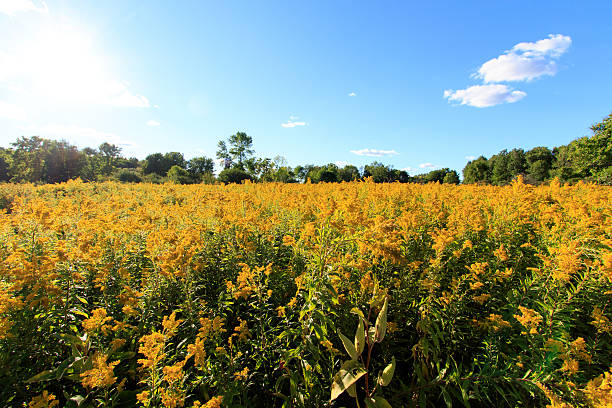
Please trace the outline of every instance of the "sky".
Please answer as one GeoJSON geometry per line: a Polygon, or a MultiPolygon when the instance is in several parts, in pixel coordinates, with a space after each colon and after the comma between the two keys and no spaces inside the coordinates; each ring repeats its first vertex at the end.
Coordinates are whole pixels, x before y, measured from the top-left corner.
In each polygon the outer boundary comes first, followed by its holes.
{"type": "Polygon", "coordinates": [[[488,157],[504,149],[546,146],[551,148],[591,134],[589,127],[612,112],[612,1],[598,1],[347,1],[341,0],[275,1],[35,0],[0,0],[0,146],[6,147],[23,135],[66,140],[80,147],[95,147],[105,141],[121,146],[124,155],[142,158],[154,152],[182,151],[187,158],[198,156],[215,157],[217,142],[241,130],[252,137],[256,157],[284,156],[289,165],[334,163],[361,166],[376,161],[416,174],[447,166],[460,172],[469,160],[481,155],[488,157]]]}

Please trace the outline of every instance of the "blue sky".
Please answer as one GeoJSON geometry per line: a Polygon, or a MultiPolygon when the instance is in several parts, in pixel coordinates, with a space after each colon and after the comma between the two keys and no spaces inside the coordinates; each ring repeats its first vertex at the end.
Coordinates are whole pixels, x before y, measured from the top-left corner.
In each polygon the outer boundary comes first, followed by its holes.
{"type": "Polygon", "coordinates": [[[504,148],[562,145],[590,133],[588,127],[612,112],[612,3],[608,1],[339,1],[135,1],[0,0],[0,146],[7,146],[21,135],[63,138],[79,146],[96,146],[105,140],[122,146],[125,155],[142,158],[153,152],[181,151],[188,157],[203,155],[214,157],[217,142],[240,130],[252,136],[257,157],[285,156],[289,164],[351,163],[360,166],[376,160],[417,174],[440,166],[461,170],[471,156],[489,156],[504,148]]]}

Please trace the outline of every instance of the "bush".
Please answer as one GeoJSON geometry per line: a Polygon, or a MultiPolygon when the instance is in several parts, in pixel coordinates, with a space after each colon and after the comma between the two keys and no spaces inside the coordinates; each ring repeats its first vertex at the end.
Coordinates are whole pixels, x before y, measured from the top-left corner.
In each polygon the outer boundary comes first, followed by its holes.
{"type": "Polygon", "coordinates": [[[142,182],[142,179],[140,175],[133,171],[125,170],[121,170],[116,177],[117,180],[121,182],[138,183],[142,182]]]}
{"type": "Polygon", "coordinates": [[[221,171],[218,177],[218,180],[224,183],[240,183],[246,180],[252,180],[252,177],[248,173],[243,170],[236,168],[229,168],[221,171]]]}
{"type": "Polygon", "coordinates": [[[176,184],[192,184],[193,180],[188,171],[181,167],[177,165],[173,165],[168,172],[167,175],[168,180],[176,184]]]}

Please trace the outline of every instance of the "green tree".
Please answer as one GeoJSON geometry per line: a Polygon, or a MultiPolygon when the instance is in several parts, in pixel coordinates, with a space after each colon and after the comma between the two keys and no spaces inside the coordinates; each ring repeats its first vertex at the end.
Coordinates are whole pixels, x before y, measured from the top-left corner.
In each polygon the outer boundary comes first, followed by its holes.
{"type": "Polygon", "coordinates": [[[10,163],[12,152],[10,149],[0,148],[0,182],[9,181],[10,179],[10,163]]]}
{"type": "Polygon", "coordinates": [[[213,159],[205,157],[195,157],[187,162],[187,169],[191,176],[195,180],[201,180],[204,174],[213,174],[214,170],[214,163],[213,159]]]}
{"type": "Polygon", "coordinates": [[[179,184],[193,184],[193,179],[189,172],[180,166],[175,164],[168,170],[167,175],[168,180],[174,183],[179,184]]]}
{"type": "Polygon", "coordinates": [[[537,183],[542,182],[550,178],[550,174],[553,167],[554,157],[551,151],[546,147],[535,147],[527,152],[525,156],[527,161],[528,167],[527,169],[528,181],[537,183]]]}
{"type": "Polygon", "coordinates": [[[226,144],[224,141],[219,141],[218,144],[218,149],[216,153],[216,155],[217,159],[222,160],[223,164],[222,164],[224,169],[227,169],[231,167],[232,163],[231,157],[226,144]]]}
{"type": "Polygon", "coordinates": [[[527,163],[524,150],[519,148],[514,148],[508,154],[508,158],[507,167],[512,179],[519,175],[525,175],[527,168],[527,163]]]}
{"type": "Polygon", "coordinates": [[[393,170],[389,167],[379,162],[376,161],[368,165],[364,166],[363,177],[371,177],[375,183],[380,183],[393,181],[394,177],[393,170]]]}
{"type": "Polygon", "coordinates": [[[218,180],[224,183],[240,183],[245,180],[252,180],[252,177],[245,171],[236,167],[225,169],[219,173],[218,180]]]}
{"type": "Polygon", "coordinates": [[[166,159],[163,154],[159,153],[155,153],[147,156],[144,163],[143,168],[143,172],[145,175],[154,173],[160,176],[165,176],[167,172],[171,167],[168,163],[166,159]]]}
{"type": "Polygon", "coordinates": [[[459,184],[459,177],[458,173],[454,170],[450,170],[445,174],[443,180],[443,184],[459,184]]]}
{"type": "Polygon", "coordinates": [[[179,152],[169,152],[164,155],[164,158],[168,167],[168,171],[172,166],[178,166],[184,169],[186,168],[187,163],[185,159],[183,154],[179,152]]]}
{"type": "Polygon", "coordinates": [[[489,159],[489,163],[491,174],[491,180],[492,184],[499,185],[504,185],[510,183],[513,177],[509,169],[509,154],[505,148],[497,154],[493,156],[489,159]]]}
{"type": "Polygon", "coordinates": [[[467,184],[482,182],[490,182],[490,170],[489,166],[488,161],[484,156],[481,156],[473,161],[469,161],[463,170],[463,182],[467,184]]]}
{"type": "Polygon", "coordinates": [[[45,155],[43,173],[43,180],[47,183],[54,183],[65,182],[71,179],[78,178],[83,167],[86,163],[86,158],[84,153],[78,150],[76,146],[71,145],[65,141],[46,140],[45,138],[42,147],[45,155]]]}
{"type": "Polygon", "coordinates": [[[44,139],[37,136],[33,136],[29,138],[22,137],[12,144],[13,148],[13,152],[10,171],[11,176],[11,181],[16,182],[38,182],[43,179],[44,171],[44,153],[42,146],[44,139]]]}
{"type": "Polygon", "coordinates": [[[252,146],[253,142],[252,137],[243,132],[237,132],[237,133],[229,137],[228,142],[230,147],[228,152],[231,158],[241,167],[245,159],[246,159],[254,153],[252,146]]]}
{"type": "Polygon", "coordinates": [[[116,160],[120,157],[121,149],[115,145],[105,142],[100,145],[98,149],[103,159],[103,165],[101,170],[102,174],[107,175],[111,174],[114,168],[116,160]]]}
{"type": "Polygon", "coordinates": [[[352,181],[357,180],[360,178],[360,174],[358,169],[356,166],[352,165],[345,165],[345,166],[339,169],[338,172],[338,177],[339,181],[344,181],[348,182],[352,181]]]}

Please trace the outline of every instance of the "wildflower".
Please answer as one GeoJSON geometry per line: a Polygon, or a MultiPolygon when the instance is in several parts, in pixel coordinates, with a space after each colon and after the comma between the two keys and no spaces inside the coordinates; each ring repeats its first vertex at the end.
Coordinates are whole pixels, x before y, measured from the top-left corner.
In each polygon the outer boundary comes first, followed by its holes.
{"type": "Polygon", "coordinates": [[[486,319],[484,323],[483,322],[483,326],[497,332],[498,331],[504,328],[509,328],[511,327],[510,323],[504,320],[501,315],[495,314],[490,314],[486,319]]]}
{"type": "Polygon", "coordinates": [[[183,367],[185,363],[184,360],[178,362],[173,365],[169,366],[165,366],[163,369],[164,379],[169,383],[173,383],[177,382],[181,380],[183,376],[183,367]]]}
{"type": "Polygon", "coordinates": [[[162,324],[164,331],[163,333],[167,336],[170,337],[174,336],[178,327],[183,320],[176,320],[176,312],[172,312],[172,314],[168,317],[164,316],[162,324]]]}
{"type": "Polygon", "coordinates": [[[567,372],[572,375],[576,374],[579,370],[579,362],[573,359],[565,359],[563,365],[560,371],[567,372]]]}
{"type": "Polygon", "coordinates": [[[246,379],[248,375],[249,371],[248,367],[245,367],[242,371],[236,372],[235,371],[234,376],[235,380],[240,381],[242,381],[246,379]]]}
{"type": "Polygon", "coordinates": [[[612,333],[612,322],[605,316],[600,308],[595,307],[592,312],[591,316],[594,320],[589,323],[595,327],[599,333],[612,333]]]}
{"type": "Polygon", "coordinates": [[[144,405],[147,406],[149,405],[150,396],[150,392],[148,391],[142,391],[142,392],[137,394],[137,400],[144,405]]]}
{"type": "Polygon", "coordinates": [[[45,389],[41,395],[34,397],[28,405],[28,408],[52,408],[58,405],[60,403],[56,399],[55,395],[48,393],[45,389]]]}
{"type": "Polygon", "coordinates": [[[223,400],[223,396],[218,396],[211,398],[207,403],[202,406],[202,408],[220,408],[223,400]]]}
{"type": "Polygon", "coordinates": [[[167,408],[175,408],[184,406],[184,397],[181,393],[176,390],[172,389],[168,390],[169,389],[160,388],[160,394],[162,401],[163,406],[167,408]]]}
{"type": "Polygon", "coordinates": [[[280,306],[276,308],[278,318],[279,317],[285,317],[286,315],[286,310],[284,306],[280,306]]]}
{"type": "Polygon", "coordinates": [[[283,243],[281,243],[285,246],[291,246],[295,245],[295,241],[294,237],[288,235],[284,235],[286,236],[283,236],[283,243]]]}
{"type": "Polygon", "coordinates": [[[122,347],[126,342],[126,340],[124,339],[118,338],[111,340],[110,344],[112,351],[115,351],[122,347]]]}
{"type": "Polygon", "coordinates": [[[488,294],[480,294],[482,295],[475,296],[472,298],[473,300],[481,305],[482,305],[492,296],[488,294]]]}
{"type": "Polygon", "coordinates": [[[194,344],[190,344],[187,346],[188,356],[194,356],[194,362],[196,367],[203,368],[206,360],[206,351],[204,347],[204,339],[200,337],[196,338],[196,339],[194,344]]]}
{"type": "MultiPolygon", "coordinates": [[[[521,315],[514,315],[515,319],[524,327],[529,330],[529,334],[536,334],[538,325],[542,322],[542,318],[540,314],[535,311],[536,310],[526,308],[522,306],[519,306],[519,310],[521,311],[521,315]]],[[[527,334],[527,332],[523,331],[522,334],[527,334]]]]}
{"type": "Polygon", "coordinates": [[[143,354],[146,358],[144,359],[139,359],[138,362],[144,368],[151,368],[165,356],[163,350],[165,343],[165,337],[160,332],[154,332],[151,334],[142,336],[139,341],[142,343],[139,348],[139,353],[143,354]]]}
{"type": "Polygon", "coordinates": [[[105,308],[99,308],[92,311],[92,316],[89,318],[83,321],[82,325],[85,331],[90,333],[100,329],[104,327],[106,322],[107,322],[113,319],[111,317],[107,317],[107,313],[105,308]]]}
{"type": "Polygon", "coordinates": [[[83,386],[88,389],[99,388],[103,388],[111,385],[115,383],[116,379],[113,375],[114,368],[120,361],[116,361],[109,364],[106,363],[108,356],[97,353],[93,357],[93,368],[81,374],[82,382],[83,386]]]}
{"type": "Polygon", "coordinates": [[[604,373],[588,382],[584,389],[582,389],[587,399],[591,404],[592,407],[597,408],[606,408],[612,406],[612,366],[609,371],[604,373]]]}
{"type": "Polygon", "coordinates": [[[246,342],[250,336],[250,334],[247,321],[240,318],[239,317],[240,325],[235,327],[234,331],[238,333],[238,340],[241,341],[246,342]]]}

